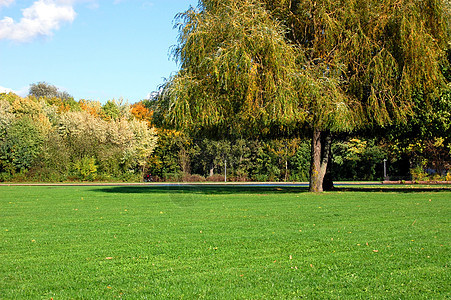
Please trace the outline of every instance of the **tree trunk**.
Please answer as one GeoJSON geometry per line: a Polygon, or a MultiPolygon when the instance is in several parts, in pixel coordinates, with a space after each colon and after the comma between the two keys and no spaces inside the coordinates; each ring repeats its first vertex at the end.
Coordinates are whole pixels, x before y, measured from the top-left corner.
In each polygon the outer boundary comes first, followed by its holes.
{"type": "Polygon", "coordinates": [[[311,154],[311,164],[310,173],[309,192],[323,192],[324,188],[323,184],[326,173],[329,160],[330,153],[331,147],[331,137],[330,132],[326,131],[322,131],[319,129],[315,128],[313,132],[311,154]]]}
{"type": "Polygon", "coordinates": [[[210,165],[209,175],[211,178],[214,174],[214,171],[215,167],[213,163],[210,165]]]}

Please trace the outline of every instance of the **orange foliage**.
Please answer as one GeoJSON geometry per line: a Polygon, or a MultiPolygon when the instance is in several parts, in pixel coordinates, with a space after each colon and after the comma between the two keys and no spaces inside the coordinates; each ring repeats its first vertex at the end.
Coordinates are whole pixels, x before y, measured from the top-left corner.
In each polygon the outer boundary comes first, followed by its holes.
{"type": "Polygon", "coordinates": [[[98,117],[101,110],[101,106],[100,103],[82,99],[79,102],[79,104],[82,110],[87,112],[93,116],[98,117]]]}
{"type": "Polygon", "coordinates": [[[71,108],[70,105],[63,103],[61,103],[58,107],[58,113],[64,113],[70,111],[71,108]]]}
{"type": "Polygon", "coordinates": [[[142,103],[143,102],[139,102],[132,105],[131,106],[131,114],[135,116],[136,119],[146,121],[149,127],[150,125],[151,127],[151,121],[153,113],[154,112],[150,110],[145,107],[142,103]]]}

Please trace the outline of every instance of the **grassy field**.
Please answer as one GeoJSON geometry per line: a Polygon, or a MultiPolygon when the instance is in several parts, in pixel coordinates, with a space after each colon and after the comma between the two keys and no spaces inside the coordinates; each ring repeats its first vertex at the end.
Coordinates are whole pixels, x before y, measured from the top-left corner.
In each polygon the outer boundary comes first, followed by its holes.
{"type": "Polygon", "coordinates": [[[0,186],[0,299],[93,299],[98,298],[153,299],[185,298],[232,299],[337,299],[443,299],[451,297],[449,264],[450,260],[450,229],[451,191],[379,190],[353,190],[310,195],[304,188],[187,186],[158,187],[136,186],[76,186],[38,187],[0,186]]]}

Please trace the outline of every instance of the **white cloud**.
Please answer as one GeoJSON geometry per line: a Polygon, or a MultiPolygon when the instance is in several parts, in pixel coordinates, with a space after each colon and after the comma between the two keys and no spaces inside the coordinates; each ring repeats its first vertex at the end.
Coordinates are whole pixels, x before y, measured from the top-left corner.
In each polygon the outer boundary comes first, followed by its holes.
{"type": "Polygon", "coordinates": [[[0,87],[0,93],[9,93],[11,92],[22,97],[23,97],[27,96],[29,91],[29,87],[24,87],[17,91],[12,89],[1,86],[0,87]]]}
{"type": "MultiPolygon", "coordinates": [[[[48,0],[41,0],[33,2],[33,5],[22,10],[23,17],[18,23],[9,17],[4,17],[0,22],[0,39],[8,39],[21,42],[29,41],[38,36],[51,36],[54,30],[59,29],[62,23],[71,22],[75,19],[76,14],[69,2],[54,1],[48,0]]],[[[0,0],[3,2],[8,2],[8,0],[0,0]]]]}
{"type": "Polygon", "coordinates": [[[0,93],[8,93],[13,92],[13,93],[15,92],[11,89],[0,86],[0,93]]]}
{"type": "Polygon", "coordinates": [[[13,3],[14,3],[15,0],[0,0],[0,8],[4,6],[8,6],[13,3]]]}

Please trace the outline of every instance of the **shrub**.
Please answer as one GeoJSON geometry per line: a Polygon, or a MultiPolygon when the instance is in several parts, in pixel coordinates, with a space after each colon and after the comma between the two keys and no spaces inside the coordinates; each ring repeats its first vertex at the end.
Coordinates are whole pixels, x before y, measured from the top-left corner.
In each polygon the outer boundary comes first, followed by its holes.
{"type": "Polygon", "coordinates": [[[412,178],[413,181],[421,181],[428,180],[428,175],[423,169],[421,166],[417,166],[417,167],[411,169],[410,171],[412,178]]]}
{"type": "Polygon", "coordinates": [[[183,177],[183,181],[186,182],[205,182],[206,180],[203,176],[196,174],[185,174],[183,177]]]}
{"type": "Polygon", "coordinates": [[[97,175],[97,167],[95,163],[95,158],[91,157],[90,158],[86,157],[83,157],[83,158],[79,160],[74,164],[74,168],[77,176],[80,180],[87,181],[93,181],[96,179],[97,175]]]}
{"type": "Polygon", "coordinates": [[[216,174],[215,174],[211,176],[208,176],[206,180],[210,182],[224,182],[225,180],[225,179],[224,175],[216,174]]]}

